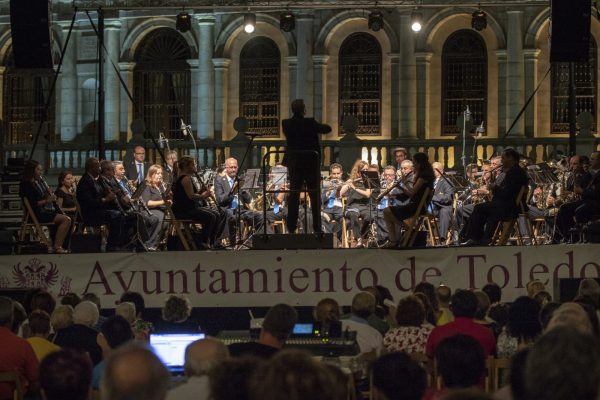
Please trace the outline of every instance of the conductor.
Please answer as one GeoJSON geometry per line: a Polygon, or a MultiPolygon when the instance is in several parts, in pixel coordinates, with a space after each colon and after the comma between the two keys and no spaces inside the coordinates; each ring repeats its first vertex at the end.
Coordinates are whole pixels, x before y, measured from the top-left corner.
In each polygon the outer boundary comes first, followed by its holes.
{"type": "Polygon", "coordinates": [[[288,168],[290,187],[291,192],[288,199],[288,211],[287,222],[288,232],[294,233],[297,227],[299,207],[299,197],[302,186],[305,184],[310,197],[312,213],[313,228],[315,233],[321,233],[320,206],[320,163],[321,155],[319,135],[331,132],[331,126],[319,123],[313,118],[305,118],[305,105],[303,99],[296,99],[291,103],[292,118],[283,120],[282,125],[287,141],[284,163],[288,168]]]}

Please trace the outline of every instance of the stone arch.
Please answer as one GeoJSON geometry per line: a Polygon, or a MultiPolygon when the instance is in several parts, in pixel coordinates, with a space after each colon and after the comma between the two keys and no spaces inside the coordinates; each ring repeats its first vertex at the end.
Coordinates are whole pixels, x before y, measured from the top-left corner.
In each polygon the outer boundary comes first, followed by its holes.
{"type": "Polygon", "coordinates": [[[548,23],[550,16],[550,8],[546,8],[536,16],[530,24],[527,30],[524,40],[524,48],[536,48],[538,37],[544,25],[548,23]]]}
{"type": "MultiPolygon", "coordinates": [[[[254,33],[248,36],[260,34],[260,32],[269,31],[276,35],[278,39],[271,37],[278,43],[282,55],[291,56],[296,55],[296,43],[292,33],[281,31],[279,27],[279,19],[267,14],[256,13],[256,29],[254,33]],[[285,43],[286,49],[283,49],[280,43],[285,43]]],[[[228,23],[226,27],[222,29],[217,38],[215,48],[215,58],[231,58],[232,47],[239,36],[243,31],[243,16],[239,16],[228,23]]]]}
{"type": "MultiPolygon", "coordinates": [[[[145,19],[128,32],[123,42],[120,61],[125,62],[134,62],[135,53],[144,39],[150,32],[160,28],[168,28],[176,30],[175,22],[175,18],[159,17],[155,17],[153,18],[145,19]]],[[[197,41],[193,29],[185,33],[178,32],[185,40],[190,47],[192,59],[198,57],[198,46],[197,41]]]]}
{"type": "MultiPolygon", "coordinates": [[[[442,55],[443,47],[448,37],[454,32],[464,29],[471,29],[471,13],[476,9],[462,8],[458,11],[450,9],[442,10],[429,20],[417,40],[417,48],[431,59],[426,74],[426,79],[430,85],[429,91],[425,95],[424,103],[427,113],[424,118],[424,130],[429,138],[441,138],[442,112],[441,108],[442,78],[442,55]]],[[[487,75],[488,79],[487,92],[487,114],[486,121],[488,137],[493,137],[497,135],[499,123],[498,116],[498,59],[497,50],[505,48],[506,44],[504,33],[492,16],[487,13],[488,27],[481,31],[473,31],[480,35],[486,45],[488,65],[487,75]]]]}
{"type": "MultiPolygon", "coordinates": [[[[315,54],[326,54],[329,40],[332,36],[332,34],[337,28],[351,20],[360,19],[368,22],[368,17],[371,11],[362,9],[358,9],[356,10],[350,10],[341,12],[332,17],[324,24],[319,33],[315,42],[314,48],[315,54]]],[[[399,47],[398,38],[390,23],[390,21],[385,18],[385,12],[384,14],[384,26],[383,30],[387,36],[387,38],[390,43],[390,52],[397,52],[399,47]]],[[[373,34],[380,33],[369,31],[373,34]]]]}

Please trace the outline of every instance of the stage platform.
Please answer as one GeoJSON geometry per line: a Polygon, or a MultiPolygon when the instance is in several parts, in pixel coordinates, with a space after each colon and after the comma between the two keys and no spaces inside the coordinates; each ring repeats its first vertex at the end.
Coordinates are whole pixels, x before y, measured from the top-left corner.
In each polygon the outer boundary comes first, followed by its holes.
{"type": "Polygon", "coordinates": [[[479,289],[489,281],[497,282],[503,289],[503,299],[509,301],[525,293],[525,284],[532,279],[540,279],[545,283],[550,293],[554,292],[558,278],[600,277],[600,244],[409,249],[405,250],[361,249],[308,250],[259,250],[183,252],[73,254],[65,255],[13,255],[0,257],[0,289],[13,288],[43,287],[58,296],[70,291],[78,293],[93,292],[101,296],[104,307],[111,308],[125,290],[133,290],[143,293],[148,307],[161,307],[168,294],[184,294],[189,297],[194,307],[267,307],[280,301],[299,306],[314,306],[321,298],[333,297],[341,304],[349,305],[354,294],[368,286],[378,284],[388,287],[395,299],[399,299],[421,281],[449,285],[452,289],[461,288],[479,289]]]}

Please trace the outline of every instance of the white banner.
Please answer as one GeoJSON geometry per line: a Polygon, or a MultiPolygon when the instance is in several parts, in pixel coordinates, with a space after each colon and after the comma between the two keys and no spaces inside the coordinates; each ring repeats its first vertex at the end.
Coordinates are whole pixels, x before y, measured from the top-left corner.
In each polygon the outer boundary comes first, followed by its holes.
{"type": "Polygon", "coordinates": [[[433,248],[400,251],[390,250],[327,250],[203,252],[124,253],[65,255],[28,255],[0,257],[0,288],[43,287],[59,297],[70,291],[78,293],[94,292],[102,297],[104,307],[111,308],[124,291],[133,290],[144,294],[148,307],[160,307],[169,294],[186,294],[195,307],[234,307],[267,306],[280,302],[311,307],[324,297],[332,297],[342,304],[350,304],[355,293],[368,286],[378,284],[388,287],[397,300],[420,282],[443,283],[453,289],[462,288],[479,289],[488,282],[497,282],[503,289],[503,299],[510,300],[524,294],[526,282],[537,278],[545,283],[548,291],[552,294],[556,278],[600,277],[600,245],[559,245],[552,246],[447,248],[433,248]]]}

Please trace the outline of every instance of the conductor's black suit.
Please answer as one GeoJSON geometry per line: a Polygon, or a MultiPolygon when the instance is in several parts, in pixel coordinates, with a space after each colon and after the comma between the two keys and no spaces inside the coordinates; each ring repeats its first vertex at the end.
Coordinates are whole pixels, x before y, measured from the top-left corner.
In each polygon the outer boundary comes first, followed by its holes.
{"type": "Polygon", "coordinates": [[[301,115],[294,115],[293,117],[282,121],[283,131],[287,140],[286,151],[284,161],[288,168],[290,187],[291,192],[288,199],[288,208],[287,225],[289,232],[294,232],[297,227],[299,200],[299,193],[304,182],[309,193],[313,218],[313,228],[315,232],[321,232],[320,207],[320,161],[321,157],[319,135],[331,132],[331,127],[327,125],[318,123],[314,118],[305,118],[301,115]]]}

